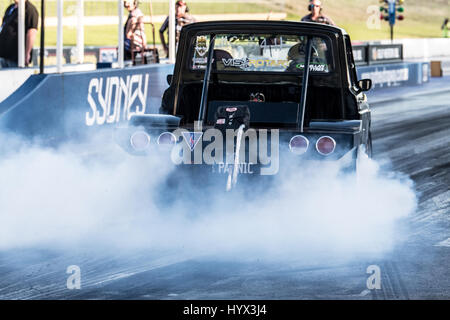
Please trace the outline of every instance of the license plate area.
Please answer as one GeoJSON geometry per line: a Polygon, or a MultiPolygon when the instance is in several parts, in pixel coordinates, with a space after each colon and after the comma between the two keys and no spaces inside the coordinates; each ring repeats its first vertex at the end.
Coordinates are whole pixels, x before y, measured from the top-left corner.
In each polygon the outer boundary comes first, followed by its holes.
{"type": "MultiPolygon", "coordinates": [[[[237,166],[237,170],[240,176],[241,175],[250,175],[259,174],[259,166],[256,165],[258,164],[248,163],[239,163],[237,166]]],[[[222,174],[226,175],[231,173],[232,175],[235,165],[232,163],[227,164],[225,163],[217,163],[219,164],[215,164],[211,165],[211,172],[218,175],[222,174]]]]}

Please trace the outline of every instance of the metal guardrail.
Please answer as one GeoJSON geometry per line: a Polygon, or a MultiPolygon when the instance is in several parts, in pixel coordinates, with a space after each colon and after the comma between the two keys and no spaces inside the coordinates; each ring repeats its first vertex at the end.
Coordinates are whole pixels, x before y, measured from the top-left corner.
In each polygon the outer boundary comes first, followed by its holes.
{"type": "MultiPolygon", "coordinates": [[[[353,53],[355,62],[357,66],[368,65],[381,64],[403,62],[403,44],[367,44],[365,45],[353,45],[353,53]]],[[[96,61],[102,63],[106,62],[111,63],[117,61],[117,47],[103,47],[92,46],[88,47],[85,47],[84,54],[88,56],[94,56],[96,61]]],[[[63,56],[66,64],[72,63],[76,62],[76,47],[63,47],[63,56]]],[[[45,56],[48,57],[56,56],[56,48],[51,47],[45,49],[45,56]]],[[[39,49],[33,49],[33,64],[38,65],[39,50],[39,49]]]]}
{"type": "MultiPolygon", "coordinates": [[[[102,47],[90,46],[84,48],[84,55],[90,56],[94,56],[97,62],[111,62],[117,59],[117,47],[102,47]]],[[[77,48],[74,46],[64,47],[63,52],[64,64],[76,63],[77,48]]],[[[52,57],[56,57],[56,47],[48,47],[45,49],[44,56],[47,58],[52,57]]],[[[34,48],[32,51],[32,59],[33,65],[38,65],[38,61],[40,52],[40,48],[34,48]]]]}

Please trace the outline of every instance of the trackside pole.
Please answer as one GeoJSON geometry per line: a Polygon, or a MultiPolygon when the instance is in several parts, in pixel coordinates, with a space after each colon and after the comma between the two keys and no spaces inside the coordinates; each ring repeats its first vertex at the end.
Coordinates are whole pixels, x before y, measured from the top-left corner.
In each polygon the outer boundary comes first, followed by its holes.
{"type": "Polygon", "coordinates": [[[40,74],[44,74],[44,66],[45,46],[45,0],[41,0],[41,28],[40,47],[40,64],[39,62],[40,68],[40,74]]]}
{"type": "Polygon", "coordinates": [[[175,15],[175,1],[171,0],[169,0],[169,52],[169,63],[175,64],[176,49],[176,45],[175,36],[176,32],[175,15]]]}
{"type": "Polygon", "coordinates": [[[22,68],[25,67],[25,0],[19,0],[18,7],[18,67],[22,68]]]}
{"type": "Polygon", "coordinates": [[[77,48],[77,63],[81,63],[80,64],[84,62],[84,0],[78,0],[77,5],[77,40],[76,44],[77,48]]]}
{"type": "Polygon", "coordinates": [[[390,33],[391,43],[393,43],[394,37],[394,25],[391,24],[390,27],[390,33]]]}
{"type": "Polygon", "coordinates": [[[301,100],[299,106],[297,118],[297,127],[302,133],[304,130],[304,120],[306,104],[309,77],[310,71],[309,69],[311,58],[312,39],[309,36],[307,39],[306,51],[303,76],[302,85],[301,100]]]}
{"type": "Polygon", "coordinates": [[[118,64],[119,68],[123,68],[124,66],[124,25],[123,27],[124,21],[124,9],[123,5],[122,0],[118,0],[118,14],[119,18],[118,31],[118,64]]]}
{"type": "MultiPolygon", "coordinates": [[[[245,126],[243,123],[238,129],[237,140],[234,159],[233,170],[229,170],[228,175],[226,187],[226,191],[230,191],[237,183],[238,174],[239,172],[240,154],[241,144],[243,133],[245,126]]],[[[226,162],[225,164],[226,165],[228,170],[228,165],[226,162]]]]}
{"type": "Polygon", "coordinates": [[[203,123],[206,116],[207,100],[209,87],[209,83],[212,67],[213,60],[213,56],[215,41],[215,35],[210,35],[210,43],[208,52],[208,56],[207,65],[205,71],[202,89],[201,103],[200,104],[198,121],[202,121],[200,122],[203,123]]]}
{"type": "Polygon", "coordinates": [[[152,0],[150,0],[149,4],[150,14],[150,23],[152,27],[153,44],[153,49],[156,49],[155,36],[155,26],[153,22],[153,9],[152,0]]]}
{"type": "Polygon", "coordinates": [[[58,0],[57,3],[57,46],[56,50],[57,66],[57,73],[62,73],[62,68],[63,62],[62,64],[63,54],[63,0],[58,0]]]}

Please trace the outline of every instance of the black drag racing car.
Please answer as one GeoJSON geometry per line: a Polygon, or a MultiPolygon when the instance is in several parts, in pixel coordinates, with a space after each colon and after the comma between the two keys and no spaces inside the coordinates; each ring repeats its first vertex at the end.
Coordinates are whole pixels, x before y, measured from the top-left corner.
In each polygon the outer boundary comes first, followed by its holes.
{"type": "Polygon", "coordinates": [[[370,111],[364,91],[371,90],[371,79],[358,80],[349,36],[343,29],[315,23],[278,21],[216,21],[195,23],[182,28],[173,75],[167,77],[169,85],[163,96],[160,114],[133,116],[127,129],[121,134],[120,143],[129,152],[139,155],[159,152],[163,148],[172,150],[166,156],[180,167],[180,172],[187,169],[195,174],[223,175],[228,190],[236,185],[238,176],[251,177],[276,175],[280,169],[293,163],[333,161],[345,161],[344,168],[353,170],[357,168],[358,157],[371,155],[370,111]]]}

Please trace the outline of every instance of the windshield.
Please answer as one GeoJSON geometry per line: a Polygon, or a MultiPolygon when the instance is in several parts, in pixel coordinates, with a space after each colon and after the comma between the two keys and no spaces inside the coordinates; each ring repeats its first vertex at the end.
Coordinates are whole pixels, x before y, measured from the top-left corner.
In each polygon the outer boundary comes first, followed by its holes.
{"type": "MultiPolygon", "coordinates": [[[[252,72],[303,72],[307,39],[306,35],[257,34],[217,34],[215,39],[214,50],[214,57],[213,70],[217,71],[252,72]]],[[[331,51],[330,53],[331,44],[326,38],[318,37],[313,37],[310,70],[311,72],[328,73],[332,71],[331,51]]],[[[210,34],[198,34],[194,39],[191,45],[191,53],[190,68],[193,70],[202,70],[206,69],[210,39],[210,34]]]]}

